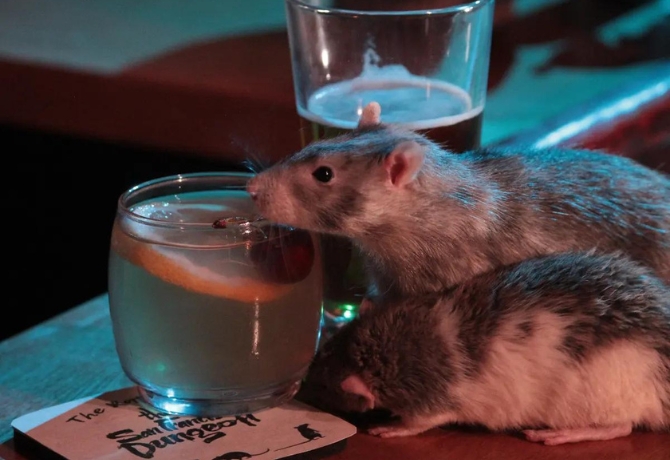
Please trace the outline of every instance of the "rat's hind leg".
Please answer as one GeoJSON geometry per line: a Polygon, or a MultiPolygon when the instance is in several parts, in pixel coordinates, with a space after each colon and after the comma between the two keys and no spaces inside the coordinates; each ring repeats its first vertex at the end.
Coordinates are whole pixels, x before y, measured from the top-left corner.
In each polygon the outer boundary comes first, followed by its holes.
{"type": "Polygon", "coordinates": [[[373,427],[366,430],[370,434],[384,438],[416,435],[436,427],[449,423],[456,422],[455,414],[448,413],[430,416],[406,418],[386,424],[373,427]]]}
{"type": "Polygon", "coordinates": [[[523,431],[527,439],[534,442],[540,442],[546,445],[556,445],[568,443],[573,443],[585,441],[592,441],[609,440],[630,435],[632,431],[632,423],[603,427],[589,427],[570,429],[563,429],[527,430],[523,431]]]}

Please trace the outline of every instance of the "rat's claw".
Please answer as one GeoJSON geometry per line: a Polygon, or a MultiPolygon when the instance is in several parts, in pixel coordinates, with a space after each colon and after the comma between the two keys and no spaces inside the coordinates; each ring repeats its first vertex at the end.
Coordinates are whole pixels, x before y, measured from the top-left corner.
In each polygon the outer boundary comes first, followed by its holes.
{"type": "Polygon", "coordinates": [[[586,441],[593,441],[608,440],[629,435],[632,431],[632,424],[622,424],[608,427],[590,427],[570,429],[524,430],[523,432],[528,441],[544,443],[546,445],[556,445],[586,441]]]}

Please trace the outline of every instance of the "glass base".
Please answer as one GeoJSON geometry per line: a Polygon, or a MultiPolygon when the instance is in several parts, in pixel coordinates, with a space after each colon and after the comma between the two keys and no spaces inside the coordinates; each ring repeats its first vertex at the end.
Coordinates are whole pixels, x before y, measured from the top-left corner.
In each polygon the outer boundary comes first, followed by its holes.
{"type": "Polygon", "coordinates": [[[244,394],[239,394],[224,399],[204,398],[200,399],[190,398],[169,397],[146,388],[138,385],[139,403],[149,410],[158,411],[168,414],[209,417],[232,416],[252,413],[278,406],[292,399],[300,388],[301,378],[269,388],[264,388],[262,392],[248,392],[244,394]]]}

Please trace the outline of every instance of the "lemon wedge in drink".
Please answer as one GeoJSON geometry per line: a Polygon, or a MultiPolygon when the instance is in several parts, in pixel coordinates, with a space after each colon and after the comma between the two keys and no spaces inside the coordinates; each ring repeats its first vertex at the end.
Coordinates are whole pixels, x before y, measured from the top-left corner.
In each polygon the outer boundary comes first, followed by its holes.
{"type": "Polygon", "coordinates": [[[276,299],[285,295],[293,288],[293,284],[280,284],[247,277],[226,275],[214,271],[206,267],[195,264],[185,257],[175,254],[156,245],[140,241],[124,233],[118,225],[114,225],[111,240],[111,248],[122,257],[166,282],[176,285],[193,292],[240,301],[247,303],[266,302],[276,299]]]}

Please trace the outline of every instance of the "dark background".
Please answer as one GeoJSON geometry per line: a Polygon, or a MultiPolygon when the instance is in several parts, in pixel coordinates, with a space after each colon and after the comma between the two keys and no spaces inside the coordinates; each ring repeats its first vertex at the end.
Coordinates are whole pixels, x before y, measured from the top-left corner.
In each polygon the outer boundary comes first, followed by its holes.
{"type": "Polygon", "coordinates": [[[0,124],[0,142],[6,158],[12,158],[4,176],[3,196],[7,207],[3,220],[6,232],[4,256],[8,275],[5,284],[5,304],[0,334],[0,339],[19,332],[50,317],[106,292],[108,246],[118,196],[128,188],[140,182],[171,174],[229,169],[243,170],[241,165],[207,159],[193,152],[166,152],[125,145],[53,134],[0,124]]]}

